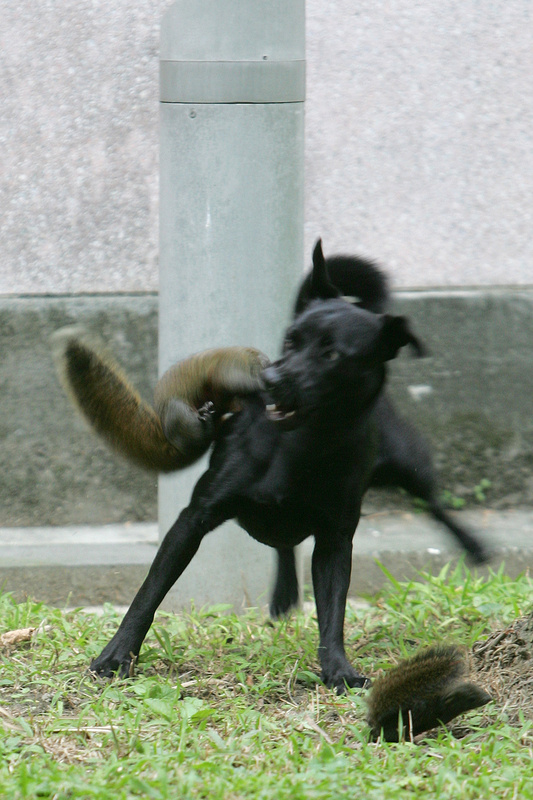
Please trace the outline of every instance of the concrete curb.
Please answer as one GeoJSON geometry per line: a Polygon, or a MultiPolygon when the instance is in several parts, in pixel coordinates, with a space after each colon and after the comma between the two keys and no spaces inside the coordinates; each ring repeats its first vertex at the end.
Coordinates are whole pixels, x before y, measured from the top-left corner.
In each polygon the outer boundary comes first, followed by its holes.
{"type": "MultiPolygon", "coordinates": [[[[20,601],[28,597],[56,606],[98,606],[106,602],[121,606],[129,604],[144,578],[157,550],[158,530],[156,523],[133,523],[120,525],[0,529],[0,586],[20,601]]],[[[350,597],[375,593],[387,580],[377,561],[400,580],[414,578],[418,570],[439,571],[449,560],[456,562],[462,554],[451,537],[425,513],[372,513],[362,519],[354,540],[353,568],[350,597]]],[[[461,512],[460,519],[483,537],[494,555],[489,565],[477,569],[483,575],[489,568],[496,569],[505,561],[505,573],[513,576],[533,566],[533,509],[499,512],[493,511],[461,512]]],[[[313,543],[310,538],[300,548],[303,586],[311,587],[311,556],[313,543]]],[[[163,606],[176,611],[185,601],[173,598],[163,606]]],[[[231,598],[236,607],[247,605],[247,592],[243,591],[240,603],[231,598]]],[[[216,602],[227,602],[228,598],[218,597],[216,602]]],[[[271,570],[271,559],[264,568],[271,570]]]]}

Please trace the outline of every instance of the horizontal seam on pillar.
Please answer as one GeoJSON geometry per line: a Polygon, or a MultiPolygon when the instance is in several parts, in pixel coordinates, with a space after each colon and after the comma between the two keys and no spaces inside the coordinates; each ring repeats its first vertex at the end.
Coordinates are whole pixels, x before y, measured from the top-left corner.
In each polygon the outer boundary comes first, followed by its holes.
{"type": "Polygon", "coordinates": [[[160,60],[160,102],[207,103],[270,103],[303,102],[305,98],[305,60],[281,61],[171,61],[160,60]]]}

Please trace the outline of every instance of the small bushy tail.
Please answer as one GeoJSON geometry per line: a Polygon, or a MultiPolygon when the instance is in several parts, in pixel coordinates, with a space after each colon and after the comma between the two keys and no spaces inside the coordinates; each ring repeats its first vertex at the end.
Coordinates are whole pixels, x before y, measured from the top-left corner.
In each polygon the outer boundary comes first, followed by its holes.
{"type": "Polygon", "coordinates": [[[159,418],[151,406],[142,400],[111,356],[106,353],[103,347],[82,328],[72,326],[58,331],[51,337],[55,361],[62,384],[75,404],[97,433],[103,436],[115,450],[146,469],[167,472],[181,468],[195,459],[188,458],[165,439],[159,418]]]}
{"type": "Polygon", "coordinates": [[[325,266],[326,280],[336,289],[339,295],[345,297],[362,308],[375,313],[384,313],[388,305],[389,297],[388,282],[386,276],[374,262],[359,256],[339,255],[332,256],[324,259],[321,248],[318,242],[313,255],[313,270],[306,275],[300,287],[297,297],[294,310],[295,315],[300,314],[313,299],[326,299],[317,292],[316,272],[320,267],[320,260],[323,259],[322,270],[325,266]]]}
{"type": "Polygon", "coordinates": [[[388,282],[386,276],[374,262],[358,256],[337,255],[326,259],[327,269],[331,282],[341,291],[341,295],[354,299],[360,307],[375,313],[384,313],[389,303],[389,297],[388,282]]]}
{"type": "Polygon", "coordinates": [[[492,698],[485,690],[467,680],[468,665],[466,650],[454,645],[443,644],[427,648],[388,671],[375,680],[368,700],[368,713],[367,720],[371,729],[371,736],[374,741],[381,735],[386,741],[398,741],[400,737],[400,716],[405,738],[412,737],[450,721],[460,714],[488,703],[492,698]]]}

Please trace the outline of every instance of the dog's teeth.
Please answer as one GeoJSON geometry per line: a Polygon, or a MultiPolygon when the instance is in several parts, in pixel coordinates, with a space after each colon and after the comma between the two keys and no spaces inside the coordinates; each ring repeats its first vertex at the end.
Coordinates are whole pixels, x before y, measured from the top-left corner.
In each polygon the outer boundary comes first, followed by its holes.
{"type": "Polygon", "coordinates": [[[269,419],[275,422],[282,422],[292,417],[296,414],[296,410],[289,410],[285,411],[276,404],[275,403],[271,404],[266,404],[266,412],[269,419]]]}

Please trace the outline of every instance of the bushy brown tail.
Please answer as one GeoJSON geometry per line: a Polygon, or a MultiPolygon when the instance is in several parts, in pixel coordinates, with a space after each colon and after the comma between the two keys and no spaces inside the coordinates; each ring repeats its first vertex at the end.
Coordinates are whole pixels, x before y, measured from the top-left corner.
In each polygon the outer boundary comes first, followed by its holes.
{"type": "Polygon", "coordinates": [[[146,469],[164,472],[170,472],[185,466],[198,458],[201,453],[195,452],[194,457],[189,454],[182,453],[165,439],[159,418],[151,406],[142,400],[112,357],[106,353],[103,347],[82,328],[73,326],[57,331],[52,338],[54,356],[61,381],[70,397],[97,433],[103,436],[114,449],[146,469]]]}
{"type": "Polygon", "coordinates": [[[468,670],[467,655],[465,649],[452,645],[438,645],[423,650],[409,659],[405,659],[396,667],[386,672],[374,682],[368,701],[368,713],[367,720],[371,728],[371,736],[374,741],[381,735],[386,741],[398,741],[400,736],[399,724],[401,715],[404,737],[408,738],[431,729],[442,723],[446,724],[460,714],[488,703],[492,699],[484,689],[466,680],[468,670]]]}

